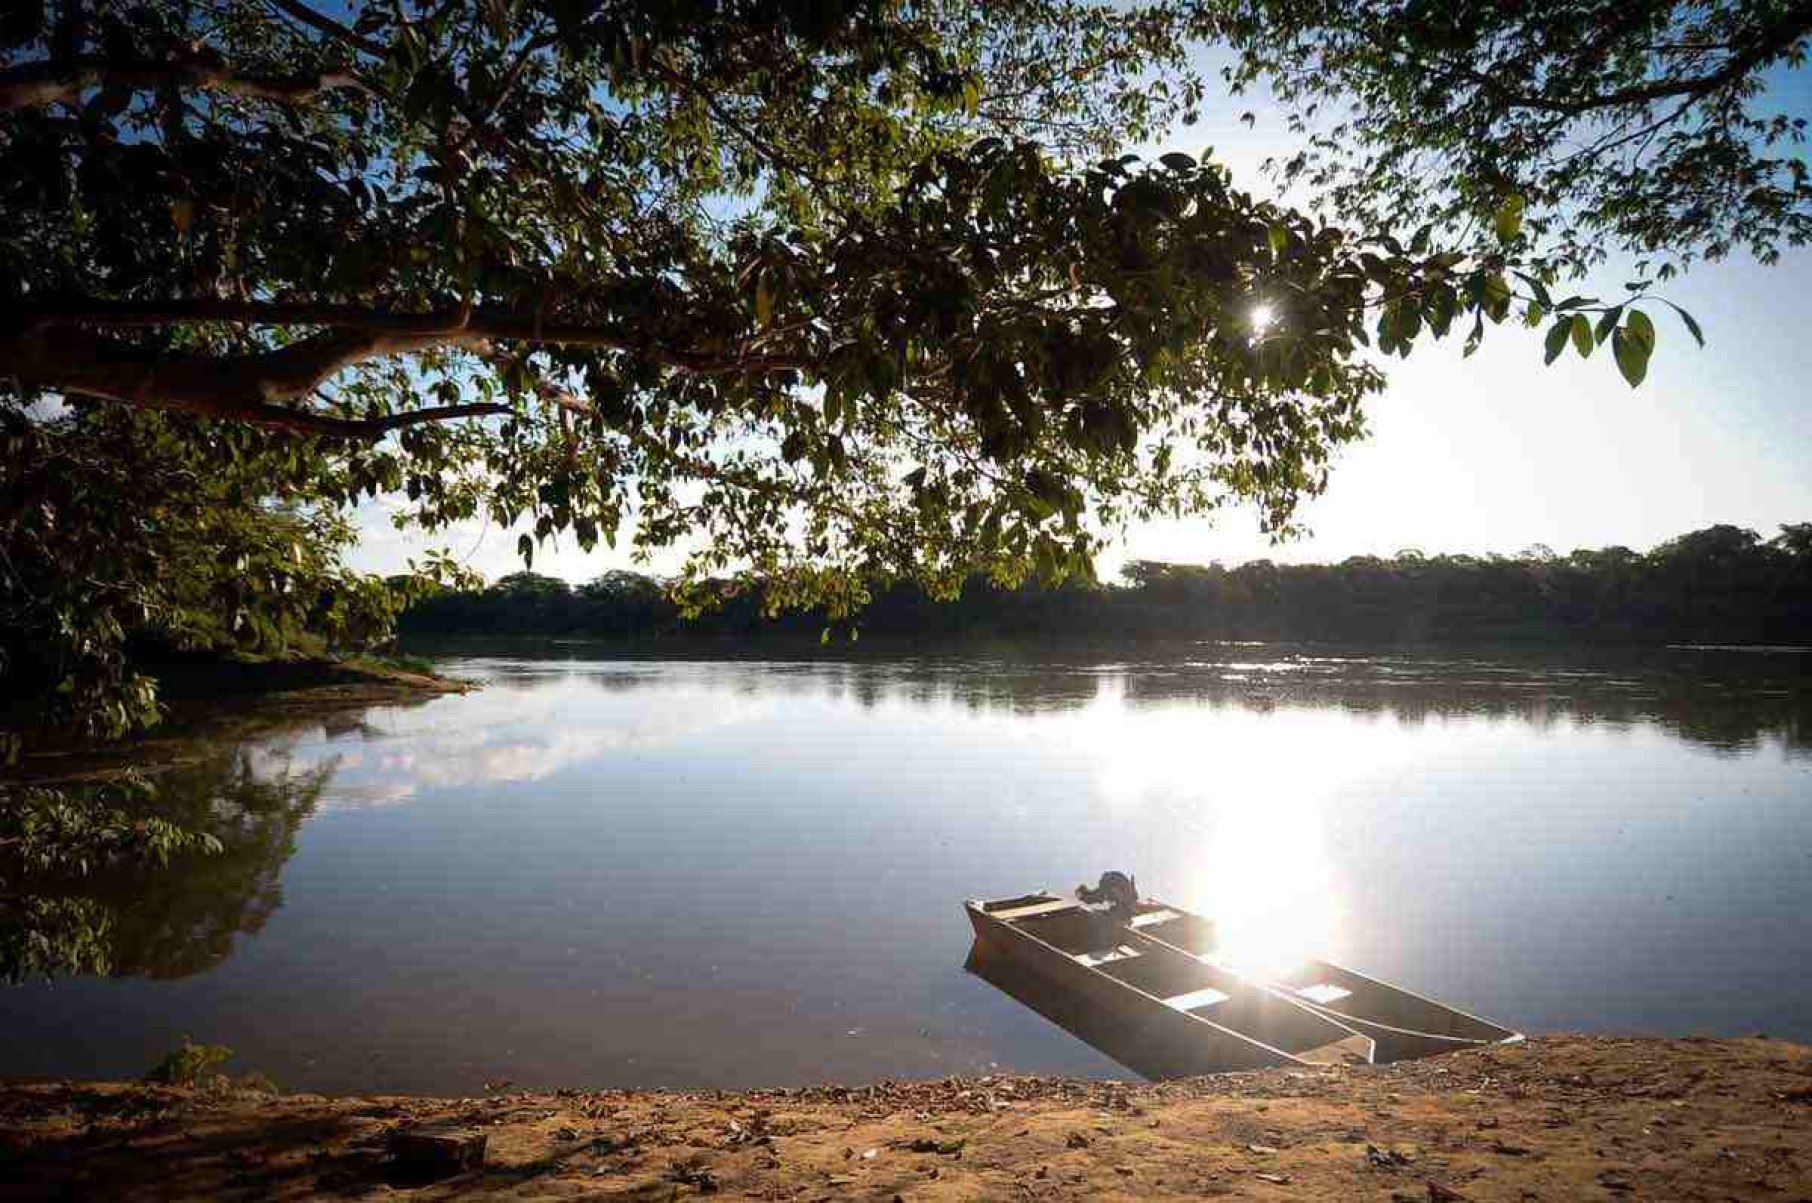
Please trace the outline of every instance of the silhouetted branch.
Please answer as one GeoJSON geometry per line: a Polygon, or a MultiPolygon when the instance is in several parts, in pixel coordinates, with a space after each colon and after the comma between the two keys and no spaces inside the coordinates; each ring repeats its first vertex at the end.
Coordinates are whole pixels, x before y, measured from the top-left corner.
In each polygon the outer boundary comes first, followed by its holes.
{"type": "Polygon", "coordinates": [[[86,55],[75,60],[31,62],[0,70],[0,109],[31,108],[57,103],[76,104],[85,91],[100,88],[120,88],[137,91],[173,86],[225,92],[286,103],[306,103],[325,91],[350,88],[363,91],[367,88],[354,74],[342,72],[284,75],[264,75],[232,70],[223,64],[205,61],[121,61],[86,55]]]}

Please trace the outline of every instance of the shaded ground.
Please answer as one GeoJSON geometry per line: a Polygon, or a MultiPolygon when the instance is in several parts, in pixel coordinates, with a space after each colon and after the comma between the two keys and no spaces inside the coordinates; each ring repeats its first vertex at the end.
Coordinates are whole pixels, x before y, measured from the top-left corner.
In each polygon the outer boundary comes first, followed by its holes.
{"type": "Polygon", "coordinates": [[[185,1090],[124,1084],[0,1086],[0,1185],[7,1198],[294,1199],[324,1197],[658,1199],[708,1193],[764,1199],[1313,1198],[1397,1200],[1812,1199],[1812,1048],[1777,1041],[1621,1040],[1563,1037],[1391,1067],[1240,1074],[1153,1085],[995,1077],[923,1083],[731,1093],[554,1092],[469,1099],[280,1097],[229,1090],[185,1090]],[[385,1153],[393,1131],[453,1124],[488,1136],[485,1170],[418,1188],[401,1184],[385,1153]]]}

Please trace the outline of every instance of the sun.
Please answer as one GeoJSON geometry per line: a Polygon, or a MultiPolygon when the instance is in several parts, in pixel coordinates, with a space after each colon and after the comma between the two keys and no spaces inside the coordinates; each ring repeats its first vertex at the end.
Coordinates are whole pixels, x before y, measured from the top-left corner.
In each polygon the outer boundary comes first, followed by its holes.
{"type": "Polygon", "coordinates": [[[1255,332],[1262,333],[1277,321],[1277,314],[1273,305],[1267,302],[1254,303],[1249,312],[1249,320],[1255,332]]]}

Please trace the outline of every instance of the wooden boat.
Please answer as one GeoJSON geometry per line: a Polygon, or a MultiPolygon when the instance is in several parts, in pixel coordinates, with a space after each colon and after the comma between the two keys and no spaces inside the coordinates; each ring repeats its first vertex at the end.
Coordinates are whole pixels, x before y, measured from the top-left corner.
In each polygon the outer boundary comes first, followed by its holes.
{"type": "Polygon", "coordinates": [[[965,906],[979,944],[1028,971],[1040,985],[1112,1027],[1150,1063],[1165,1070],[1149,1076],[1177,1076],[1294,1064],[1366,1063],[1373,1059],[1374,1040],[1322,1011],[1215,964],[1163,944],[1134,937],[1109,915],[1074,901],[1043,893],[991,901],[971,900],[965,906]]]}
{"type": "MultiPolygon", "coordinates": [[[[1310,959],[1281,974],[1253,979],[1373,1039],[1377,1064],[1418,1058],[1470,1047],[1522,1041],[1523,1036],[1513,1030],[1332,963],[1310,959]]],[[[1134,946],[1161,949],[1209,964],[1221,965],[1213,922],[1180,907],[1142,898],[1130,918],[1117,924],[1134,946]]]]}

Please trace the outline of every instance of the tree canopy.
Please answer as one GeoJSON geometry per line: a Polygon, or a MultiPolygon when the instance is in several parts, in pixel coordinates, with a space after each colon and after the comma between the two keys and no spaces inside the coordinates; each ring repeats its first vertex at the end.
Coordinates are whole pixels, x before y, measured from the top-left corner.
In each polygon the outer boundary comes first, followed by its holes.
{"type": "Polygon", "coordinates": [[[1204,6],[1208,22],[1239,54],[1226,76],[1237,87],[1263,82],[1284,102],[1305,145],[1275,162],[1281,182],[1302,182],[1344,219],[1411,227],[1430,220],[1451,231],[1485,230],[1507,196],[1518,196],[1528,208],[1528,228],[1547,257],[1567,271],[1584,271],[1617,252],[1631,253],[1662,279],[1690,260],[1744,250],[1767,262],[1812,237],[1812,187],[1803,150],[1806,117],[1792,110],[1795,84],[1771,93],[1767,83],[1803,66],[1812,8],[1801,0],[1575,0],[1540,5],[1410,0],[1213,0],[1204,6]]]}
{"type": "MultiPolygon", "coordinates": [[[[1003,581],[1086,572],[1105,534],[1128,520],[1248,503],[1284,532],[1339,448],[1364,434],[1363,402],[1384,380],[1377,358],[1462,328],[1470,350],[1493,322],[1552,320],[1548,357],[1607,343],[1631,384],[1646,374],[1656,326],[1639,307],[1549,295],[1561,269],[1530,245],[1520,179],[1492,177],[1466,195],[1491,203],[1492,236],[1462,243],[1385,205],[1314,217],[1237,190],[1222,167],[1173,152],[1148,163],[1118,152],[1191,117],[1205,96],[1188,63],[1193,37],[1224,28],[1260,47],[1238,12],[1075,0],[527,4],[505,0],[370,0],[332,9],[298,0],[56,0],[8,7],[0,34],[0,422],[8,445],[0,507],[2,652],[93,725],[115,731],[150,716],[154,699],[124,652],[134,635],[271,650],[314,619],[351,645],[384,626],[389,595],[338,567],[344,508],[379,493],[407,499],[403,519],[433,530],[473,516],[526,527],[521,556],[549,537],[685,549],[690,578],[760,579],[769,604],[857,608],[874,578],[909,577],[946,596],[977,571],[1003,581]]],[[[1794,209],[1770,211],[1794,238],[1794,209]]]]}

